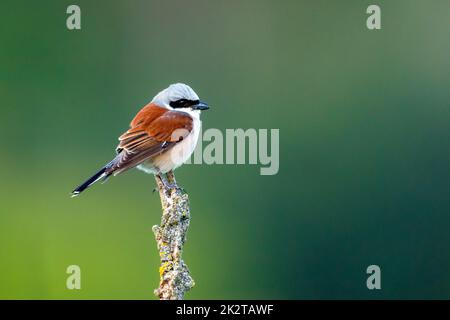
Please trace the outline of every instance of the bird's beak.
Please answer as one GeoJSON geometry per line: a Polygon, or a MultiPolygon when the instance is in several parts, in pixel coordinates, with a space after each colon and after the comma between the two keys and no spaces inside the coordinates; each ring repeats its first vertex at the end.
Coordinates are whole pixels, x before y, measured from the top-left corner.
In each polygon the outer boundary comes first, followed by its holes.
{"type": "Polygon", "coordinates": [[[209,109],[208,103],[207,105],[205,102],[200,101],[200,102],[192,106],[192,109],[197,110],[203,110],[201,111],[209,109]]]}

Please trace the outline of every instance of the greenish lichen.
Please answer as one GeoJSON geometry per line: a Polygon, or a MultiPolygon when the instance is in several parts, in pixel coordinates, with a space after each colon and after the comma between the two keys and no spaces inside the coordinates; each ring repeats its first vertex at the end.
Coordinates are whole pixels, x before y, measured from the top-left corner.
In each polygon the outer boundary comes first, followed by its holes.
{"type": "MultiPolygon", "coordinates": [[[[159,288],[155,290],[155,294],[161,299],[183,299],[186,292],[192,288],[195,284],[191,277],[188,269],[182,258],[183,245],[186,239],[186,234],[190,221],[189,197],[182,189],[177,187],[170,190],[165,189],[164,185],[156,178],[158,186],[162,205],[163,212],[160,226],[154,226],[152,229],[155,235],[159,252],[161,263],[159,270],[160,278],[160,283],[159,288]]],[[[171,172],[168,176],[169,182],[176,185],[175,178],[171,172]]]]}

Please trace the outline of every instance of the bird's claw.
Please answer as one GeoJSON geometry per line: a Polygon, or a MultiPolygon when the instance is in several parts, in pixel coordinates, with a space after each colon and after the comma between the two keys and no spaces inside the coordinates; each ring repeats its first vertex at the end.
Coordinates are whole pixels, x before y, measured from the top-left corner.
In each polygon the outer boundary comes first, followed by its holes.
{"type": "Polygon", "coordinates": [[[176,186],[175,185],[175,189],[183,193],[187,193],[186,189],[182,187],[176,186]]]}
{"type": "Polygon", "coordinates": [[[165,186],[166,190],[170,191],[171,190],[176,190],[182,192],[186,192],[186,190],[182,187],[180,187],[176,184],[166,184],[165,186]]]}
{"type": "MultiPolygon", "coordinates": [[[[170,192],[174,190],[176,190],[183,193],[186,193],[186,189],[183,188],[178,186],[175,181],[173,177],[172,180],[174,181],[170,182],[165,179],[160,175],[157,176],[159,181],[158,186],[160,187],[162,186],[165,190],[166,192],[170,192]]],[[[155,192],[159,188],[155,188],[153,191],[155,192]]]]}

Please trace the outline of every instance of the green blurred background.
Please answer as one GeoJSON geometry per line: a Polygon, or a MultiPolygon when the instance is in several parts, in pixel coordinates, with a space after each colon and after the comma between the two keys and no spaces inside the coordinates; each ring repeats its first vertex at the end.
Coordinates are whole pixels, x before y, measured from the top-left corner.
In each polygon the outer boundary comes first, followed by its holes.
{"type": "Polygon", "coordinates": [[[186,298],[366,299],[450,298],[450,151],[449,147],[450,129],[450,1],[375,1],[382,9],[382,31],[369,31],[366,27],[368,1],[79,1],[41,1],[3,0],[0,5],[0,132],[2,136],[0,166],[0,299],[154,299],[153,290],[158,284],[158,256],[151,228],[161,220],[159,196],[151,193],[155,179],[134,169],[71,200],[69,192],[113,156],[118,137],[127,127],[134,114],[160,90],[174,82],[188,82],[213,108],[202,116],[205,128],[280,128],[280,170],[277,176],[260,176],[258,165],[186,165],[176,172],[178,181],[190,192],[192,220],[184,255],[197,285],[186,298]],[[82,31],[66,30],[66,7],[78,3],[82,12],[82,31]],[[82,290],[66,290],[66,267],[72,264],[82,267],[82,290]],[[366,268],[375,263],[382,269],[382,290],[369,291],[366,287],[366,268]]]}

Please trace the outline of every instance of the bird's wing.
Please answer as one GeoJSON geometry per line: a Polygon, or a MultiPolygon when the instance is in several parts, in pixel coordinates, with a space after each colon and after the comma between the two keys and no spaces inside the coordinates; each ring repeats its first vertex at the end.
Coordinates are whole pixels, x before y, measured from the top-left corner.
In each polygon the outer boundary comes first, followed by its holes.
{"type": "Polygon", "coordinates": [[[193,120],[191,116],[184,112],[165,109],[153,104],[150,104],[142,109],[136,116],[130,124],[131,128],[119,137],[119,144],[116,150],[118,154],[115,159],[111,162],[107,173],[116,175],[128,169],[138,165],[147,159],[158,155],[171,148],[177,143],[183,139],[192,131],[193,125],[193,120]]]}

